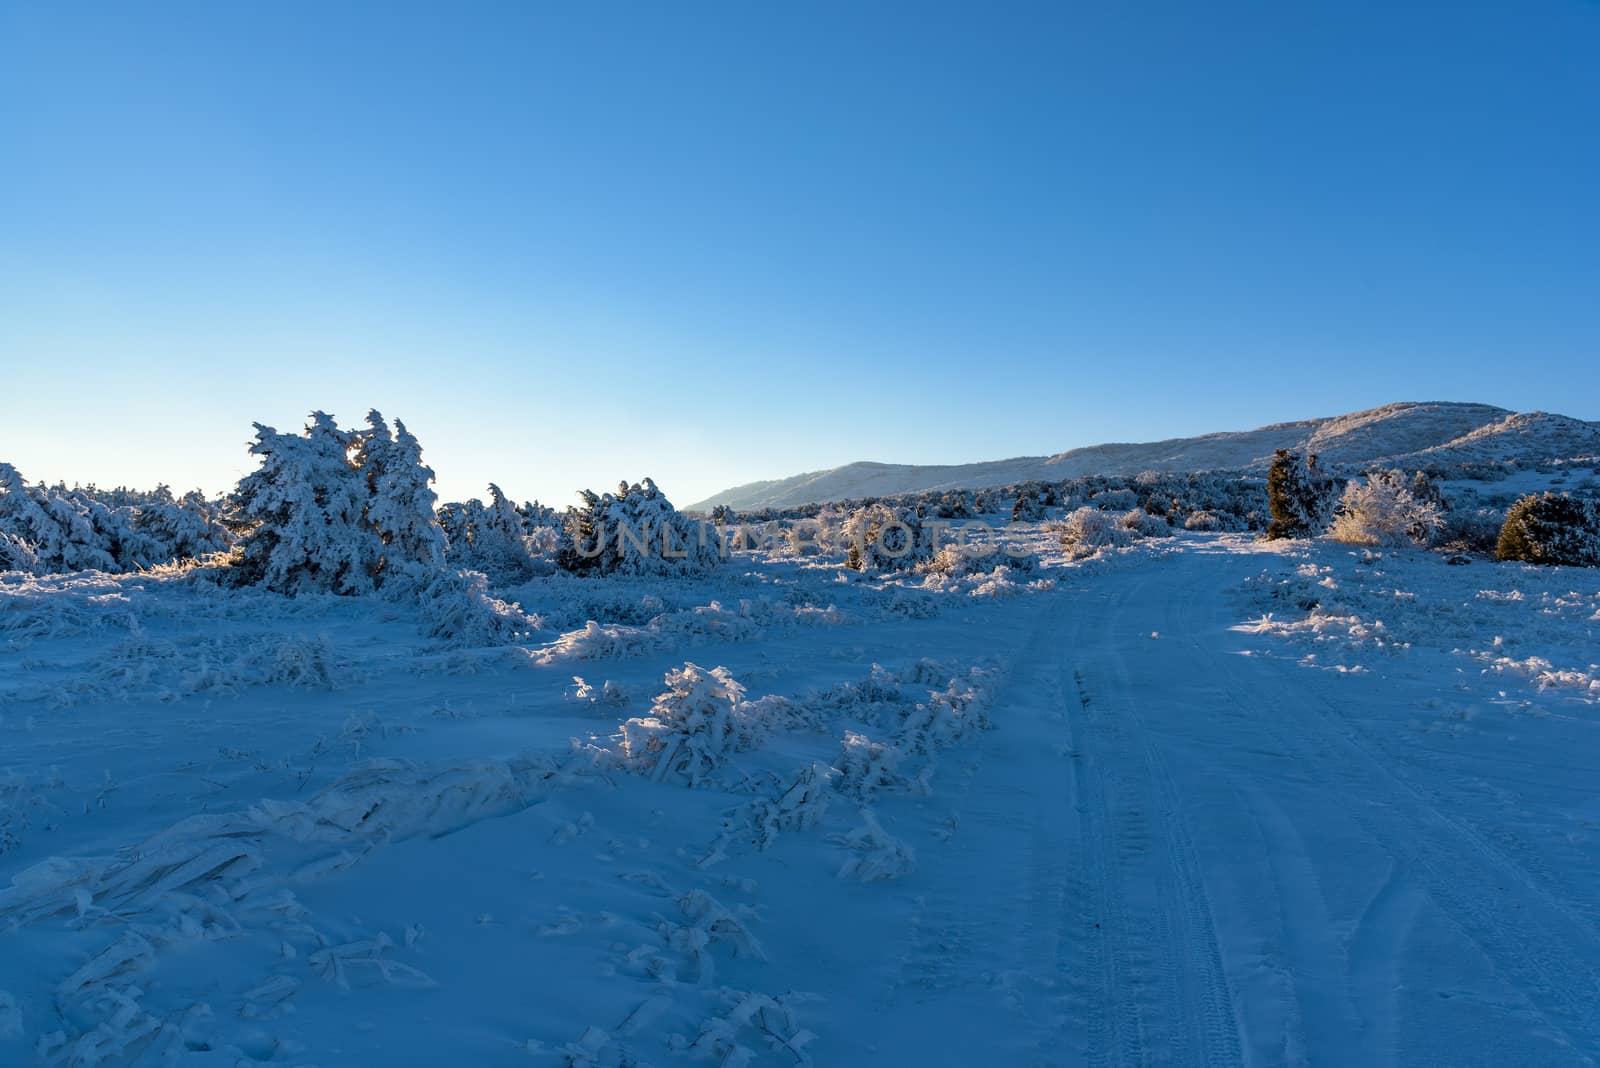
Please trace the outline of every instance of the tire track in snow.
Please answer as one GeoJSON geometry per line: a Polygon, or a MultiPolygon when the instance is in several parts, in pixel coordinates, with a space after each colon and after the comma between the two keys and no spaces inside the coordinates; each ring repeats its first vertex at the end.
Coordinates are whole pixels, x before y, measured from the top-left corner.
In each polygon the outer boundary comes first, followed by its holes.
{"type": "Polygon", "coordinates": [[[1350,982],[1357,1004],[1365,1007],[1364,1024],[1370,1036],[1369,1064],[1399,1064],[1399,993],[1401,985],[1400,964],[1404,958],[1406,940],[1426,897],[1400,864],[1395,864],[1362,916],[1350,940],[1348,949],[1350,982]]]}
{"type": "MultiPolygon", "coordinates": [[[[1151,736],[1132,694],[1126,650],[1129,637],[1121,628],[1105,627],[1100,634],[1120,637],[1124,645],[1112,641],[1095,662],[1109,671],[1117,712],[1125,719],[1137,744],[1132,760],[1142,764],[1157,837],[1163,848],[1158,869],[1159,906],[1154,916],[1163,935],[1162,957],[1172,1009],[1180,1009],[1181,1024],[1170,1037],[1172,1059],[1211,1065],[1243,1063],[1240,1032],[1198,855],[1184,822],[1179,791],[1160,749],[1151,744],[1151,736]]],[[[1128,602],[1121,598],[1112,605],[1112,620],[1120,620],[1128,602]]]]}
{"type": "MultiPolygon", "coordinates": [[[[1572,910],[1466,824],[1445,814],[1440,799],[1421,786],[1346,718],[1320,688],[1318,678],[1299,665],[1265,657],[1242,658],[1199,643],[1195,643],[1226,676],[1223,682],[1241,708],[1255,708],[1241,696],[1261,687],[1262,672],[1278,674],[1270,692],[1296,694],[1300,702],[1277,702],[1273,708],[1295,707],[1308,712],[1288,720],[1265,714],[1251,717],[1299,766],[1321,769],[1339,784],[1338,794],[1359,801],[1347,813],[1396,864],[1401,866],[1468,941],[1476,945],[1511,989],[1527,999],[1550,1031],[1587,1065],[1600,1058],[1600,963],[1595,932],[1582,916],[1572,910]]],[[[1358,676],[1340,676],[1346,688],[1373,684],[1358,676]]],[[[1380,1019],[1383,1009],[1370,1004],[1364,1016],[1380,1019]]]]}
{"type": "Polygon", "coordinates": [[[1242,1063],[1239,1034],[1198,859],[1182,822],[1177,788],[1160,755],[1151,745],[1134,704],[1119,697],[1126,692],[1126,665],[1112,648],[1101,662],[1112,665],[1113,684],[1109,688],[1089,685],[1086,665],[1073,671],[1078,701],[1074,734],[1083,770],[1080,812],[1089,849],[1088,876],[1103,919],[1096,942],[1096,973],[1100,978],[1098,1011],[1091,1013],[1091,1060],[1103,1063],[1185,1063],[1215,1065],[1242,1063]]]}

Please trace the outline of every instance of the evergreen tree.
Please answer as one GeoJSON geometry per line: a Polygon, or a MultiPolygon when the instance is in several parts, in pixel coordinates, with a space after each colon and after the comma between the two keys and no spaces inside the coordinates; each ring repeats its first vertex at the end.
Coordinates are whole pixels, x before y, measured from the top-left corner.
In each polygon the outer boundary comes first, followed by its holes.
{"type": "Polygon", "coordinates": [[[719,565],[722,559],[722,547],[709,526],[680,514],[649,477],[636,484],[620,483],[616,494],[597,495],[587,490],[579,492],[584,506],[568,513],[557,552],[557,565],[577,573],[660,575],[703,572],[719,565]]]}
{"type": "Polygon", "coordinates": [[[1519,498],[1509,509],[1497,543],[1496,559],[1540,564],[1594,567],[1600,565],[1600,502],[1580,500],[1567,495],[1548,492],[1519,498]]]}
{"type": "Polygon", "coordinates": [[[172,500],[169,493],[165,502],[154,500],[139,507],[134,518],[136,528],[159,547],[157,555],[164,561],[201,558],[228,549],[231,543],[229,532],[219,518],[217,508],[195,489],[176,502],[172,500]]]}
{"type": "Polygon", "coordinates": [[[1321,533],[1328,524],[1333,501],[1333,483],[1318,472],[1315,455],[1308,459],[1288,450],[1280,449],[1276,453],[1268,474],[1269,506],[1272,518],[1267,531],[1268,539],[1311,537],[1321,533]]]}
{"type": "Polygon", "coordinates": [[[395,420],[393,433],[379,411],[371,410],[367,417],[368,429],[358,436],[357,459],[366,483],[367,495],[365,519],[381,540],[383,560],[380,575],[409,570],[420,582],[444,563],[447,538],[435,513],[436,495],[431,486],[436,474],[422,461],[420,444],[399,419],[395,420]]]}
{"type": "Polygon", "coordinates": [[[374,588],[384,546],[364,518],[369,491],[362,473],[350,457],[357,436],[339,429],[328,414],[314,411],[303,435],[284,434],[257,422],[257,438],[248,451],[262,459],[260,468],[243,478],[230,499],[230,524],[240,533],[235,552],[233,578],[242,584],[258,584],[291,595],[303,592],[366,593],[374,588]]]}
{"type": "Polygon", "coordinates": [[[491,483],[488,487],[490,499],[477,530],[474,546],[477,557],[485,570],[511,581],[523,581],[531,571],[532,561],[526,542],[522,516],[511,500],[507,498],[498,485],[491,483]]]}
{"type": "Polygon", "coordinates": [[[7,552],[7,569],[24,569],[32,571],[49,571],[52,561],[59,561],[60,527],[44,505],[44,492],[28,486],[19,471],[11,464],[0,461],[0,534],[5,535],[11,547],[7,552]]]}

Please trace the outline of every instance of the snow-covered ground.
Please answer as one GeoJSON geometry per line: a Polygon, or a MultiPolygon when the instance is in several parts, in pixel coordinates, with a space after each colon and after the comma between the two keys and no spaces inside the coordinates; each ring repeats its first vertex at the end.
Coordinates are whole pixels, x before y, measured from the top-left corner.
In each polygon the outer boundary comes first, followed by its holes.
{"type": "Polygon", "coordinates": [[[1242,535],[1185,534],[1070,562],[1043,524],[1022,533],[1045,566],[956,577],[863,578],[834,560],[742,556],[713,577],[677,580],[542,578],[505,592],[545,625],[529,644],[476,648],[427,640],[399,602],[221,589],[176,573],[0,578],[0,1065],[1328,1064],[1569,1065],[1600,1061],[1600,574],[1302,542],[1262,545],[1242,535]]]}

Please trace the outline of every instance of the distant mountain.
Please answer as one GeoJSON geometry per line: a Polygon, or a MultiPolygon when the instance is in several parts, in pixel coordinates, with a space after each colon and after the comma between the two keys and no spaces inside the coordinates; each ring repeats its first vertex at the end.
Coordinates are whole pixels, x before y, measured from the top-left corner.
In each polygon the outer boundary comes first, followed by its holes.
{"type": "Polygon", "coordinates": [[[1351,414],[1148,443],[1095,445],[1045,457],[1025,457],[961,465],[902,465],[865,462],[730,488],[688,507],[702,511],[723,503],[742,510],[946,489],[992,487],[1028,480],[1058,481],[1092,474],[1125,475],[1146,471],[1250,470],[1264,468],[1279,447],[1317,453],[1328,466],[1362,466],[1380,461],[1397,465],[1446,465],[1464,462],[1516,460],[1525,463],[1573,457],[1600,456],[1600,424],[1544,412],[1518,413],[1489,405],[1447,402],[1402,402],[1351,414]]]}

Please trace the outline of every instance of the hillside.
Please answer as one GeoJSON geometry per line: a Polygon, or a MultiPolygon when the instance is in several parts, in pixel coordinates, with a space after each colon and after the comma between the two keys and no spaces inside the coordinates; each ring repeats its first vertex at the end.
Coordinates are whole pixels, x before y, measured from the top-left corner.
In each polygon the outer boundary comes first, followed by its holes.
{"type": "Polygon", "coordinates": [[[1264,467],[1279,447],[1314,452],[1330,465],[1361,466],[1381,461],[1404,465],[1516,460],[1523,463],[1600,454],[1600,426],[1571,417],[1540,412],[1518,413],[1485,404],[1446,402],[1402,402],[1344,415],[1275,424],[1247,431],[1223,432],[1144,443],[1115,443],[1083,447],[1047,457],[1025,457],[961,465],[919,465],[858,462],[831,469],[732,487],[689,507],[702,511],[723,503],[739,509],[792,506],[816,502],[956,488],[980,488],[1036,479],[1054,481],[1094,474],[1124,475],[1146,470],[1177,471],[1256,469],[1264,467]]]}

